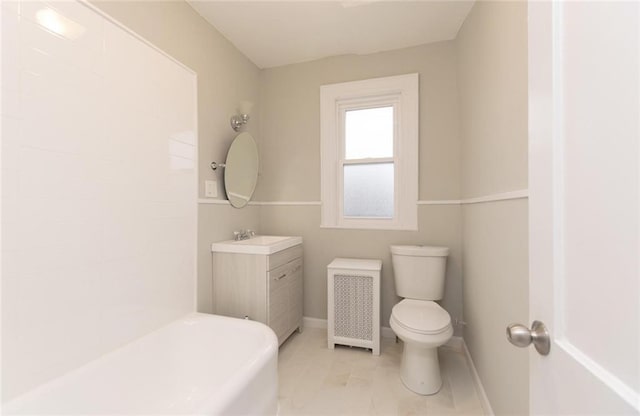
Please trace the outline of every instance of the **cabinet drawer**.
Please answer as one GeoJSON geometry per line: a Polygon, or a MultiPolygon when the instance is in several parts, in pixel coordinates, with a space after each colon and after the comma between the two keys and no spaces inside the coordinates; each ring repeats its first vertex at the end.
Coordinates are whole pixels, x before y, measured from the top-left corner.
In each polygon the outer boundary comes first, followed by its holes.
{"type": "Polygon", "coordinates": [[[267,270],[272,270],[288,263],[297,258],[301,258],[303,254],[303,250],[302,245],[297,245],[287,249],[271,255],[267,257],[267,270]]]}
{"type": "Polygon", "coordinates": [[[293,276],[296,276],[302,273],[302,260],[303,259],[299,258],[281,266],[268,272],[267,272],[269,291],[271,293],[281,287],[287,285],[289,281],[291,281],[293,276]]]}

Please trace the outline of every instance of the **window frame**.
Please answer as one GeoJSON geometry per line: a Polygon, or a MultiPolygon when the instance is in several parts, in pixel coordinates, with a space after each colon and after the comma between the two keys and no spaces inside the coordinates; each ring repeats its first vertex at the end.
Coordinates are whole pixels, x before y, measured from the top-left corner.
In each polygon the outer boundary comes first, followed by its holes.
{"type": "Polygon", "coordinates": [[[321,228],[328,228],[411,230],[417,230],[418,171],[419,99],[419,77],[417,73],[320,86],[321,134],[321,228]],[[377,158],[350,160],[347,164],[379,163],[388,160],[394,163],[394,218],[368,217],[344,217],[344,186],[343,175],[345,163],[345,111],[360,109],[386,107],[391,105],[394,109],[394,150],[392,158],[377,158]]]}

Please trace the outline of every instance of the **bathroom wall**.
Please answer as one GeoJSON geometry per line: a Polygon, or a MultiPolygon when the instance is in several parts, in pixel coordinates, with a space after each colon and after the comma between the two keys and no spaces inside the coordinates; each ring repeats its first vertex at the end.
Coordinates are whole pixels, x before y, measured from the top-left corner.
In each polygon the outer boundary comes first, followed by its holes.
{"type": "Polygon", "coordinates": [[[175,319],[195,310],[197,211],[194,203],[197,193],[196,78],[194,73],[82,4],[74,2],[47,3],[31,2],[2,2],[2,221],[2,400],[8,400],[48,380],[64,374],[175,319]]]}
{"type": "Polygon", "coordinates": [[[420,148],[419,199],[428,202],[460,199],[460,144],[458,136],[458,101],[456,83],[455,48],[453,42],[441,42],[434,44],[362,56],[348,55],[263,70],[261,74],[261,139],[265,145],[261,150],[262,178],[255,199],[279,204],[261,206],[260,222],[263,233],[301,235],[305,242],[304,316],[326,319],[326,266],[335,257],[379,258],[383,261],[382,286],[382,324],[387,327],[392,306],[398,301],[394,289],[389,246],[393,244],[421,244],[442,245],[450,247],[445,298],[442,303],[453,317],[462,317],[461,246],[461,213],[459,204],[419,205],[419,231],[386,231],[331,229],[320,228],[320,166],[319,87],[325,84],[410,73],[420,73],[420,148]]]}
{"type": "MultiPolygon", "coordinates": [[[[462,146],[462,196],[467,199],[527,189],[527,2],[477,1],[459,33],[456,43],[462,146]]],[[[505,327],[512,322],[530,323],[528,309],[528,202],[526,198],[462,205],[464,297],[465,327],[464,337],[494,411],[498,415],[528,414],[529,403],[528,392],[528,350],[515,348],[505,340],[505,327]]]]}
{"type": "MultiPolygon", "coordinates": [[[[211,161],[224,162],[229,147],[236,133],[230,128],[229,119],[236,112],[239,101],[248,100],[255,104],[249,124],[242,129],[251,132],[255,137],[261,153],[263,141],[260,134],[260,119],[258,89],[259,69],[184,1],[98,1],[90,0],[93,4],[196,72],[198,76],[199,179],[199,196],[204,199],[204,181],[216,179],[218,183],[218,199],[225,199],[223,187],[223,168],[214,173],[209,166],[211,161]]],[[[198,311],[212,312],[212,280],[210,243],[232,238],[233,231],[242,228],[249,228],[259,231],[258,207],[248,206],[240,210],[234,208],[227,204],[214,204],[212,199],[202,200],[199,205],[198,260],[198,311]]]]}

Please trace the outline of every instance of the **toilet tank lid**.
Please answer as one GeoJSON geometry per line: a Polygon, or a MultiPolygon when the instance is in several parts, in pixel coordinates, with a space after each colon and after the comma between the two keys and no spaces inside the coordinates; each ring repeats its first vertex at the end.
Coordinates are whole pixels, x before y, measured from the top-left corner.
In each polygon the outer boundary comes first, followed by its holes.
{"type": "Polygon", "coordinates": [[[393,254],[411,256],[439,257],[444,257],[448,256],[449,252],[449,248],[447,247],[430,246],[416,245],[391,245],[391,253],[393,254]]]}

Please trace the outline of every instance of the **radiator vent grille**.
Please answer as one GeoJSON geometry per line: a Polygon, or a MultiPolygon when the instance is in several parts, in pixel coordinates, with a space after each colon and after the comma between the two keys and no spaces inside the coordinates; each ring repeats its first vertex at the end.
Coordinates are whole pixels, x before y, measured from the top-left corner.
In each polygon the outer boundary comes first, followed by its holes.
{"type": "Polygon", "coordinates": [[[373,341],[373,280],[372,276],[351,275],[336,274],[334,277],[334,326],[335,336],[369,341],[373,341]]]}

